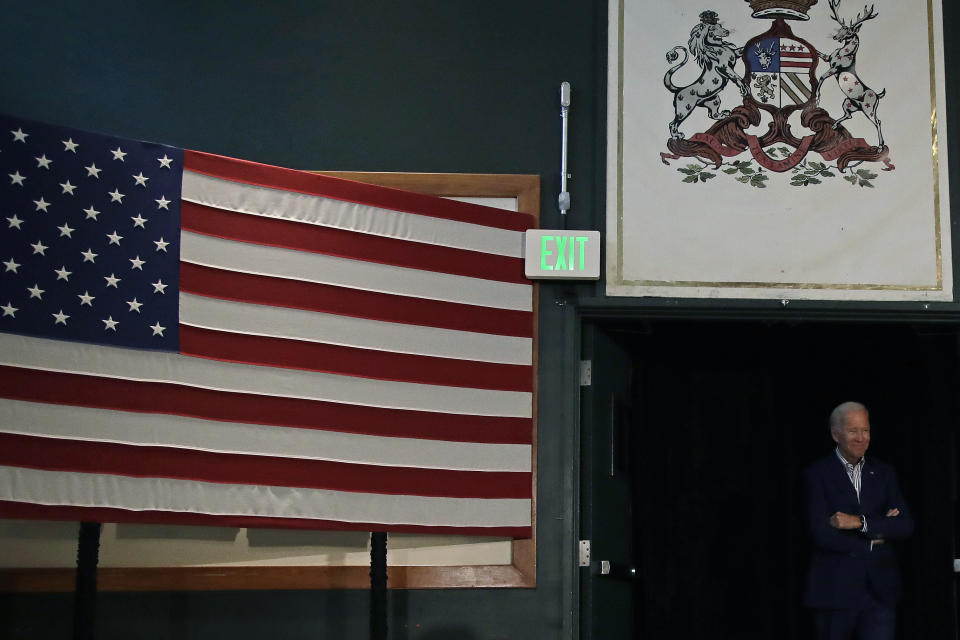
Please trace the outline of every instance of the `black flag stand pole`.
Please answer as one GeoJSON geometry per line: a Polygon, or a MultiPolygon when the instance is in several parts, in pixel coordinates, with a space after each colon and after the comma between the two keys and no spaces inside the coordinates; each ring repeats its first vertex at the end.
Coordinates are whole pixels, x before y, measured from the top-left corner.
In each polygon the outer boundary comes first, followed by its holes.
{"type": "Polygon", "coordinates": [[[96,580],[101,528],[101,524],[96,522],[81,522],[79,531],[74,606],[74,640],[93,640],[95,636],[95,615],[97,584],[96,580]]]}
{"type": "Polygon", "coordinates": [[[370,569],[371,587],[370,640],[387,640],[387,532],[372,532],[371,537],[371,562],[370,569]]]}

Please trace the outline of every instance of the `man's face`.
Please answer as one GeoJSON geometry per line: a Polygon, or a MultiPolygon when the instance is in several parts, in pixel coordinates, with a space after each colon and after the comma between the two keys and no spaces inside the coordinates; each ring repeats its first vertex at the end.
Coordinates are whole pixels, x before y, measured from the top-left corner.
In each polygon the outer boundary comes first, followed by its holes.
{"type": "Polygon", "coordinates": [[[845,423],[836,430],[832,431],[833,439],[838,445],[841,454],[849,463],[854,463],[864,456],[870,442],[870,427],[868,415],[863,411],[853,411],[846,414],[845,423]]]}

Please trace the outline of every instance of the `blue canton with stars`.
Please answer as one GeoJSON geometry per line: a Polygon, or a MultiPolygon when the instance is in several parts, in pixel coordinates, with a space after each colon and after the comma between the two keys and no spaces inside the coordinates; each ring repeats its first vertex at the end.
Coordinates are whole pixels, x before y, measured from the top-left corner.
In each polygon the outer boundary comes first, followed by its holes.
{"type": "Polygon", "coordinates": [[[178,302],[180,199],[184,151],[164,145],[121,139],[0,115],[0,331],[136,348],[178,350],[178,302]]]}

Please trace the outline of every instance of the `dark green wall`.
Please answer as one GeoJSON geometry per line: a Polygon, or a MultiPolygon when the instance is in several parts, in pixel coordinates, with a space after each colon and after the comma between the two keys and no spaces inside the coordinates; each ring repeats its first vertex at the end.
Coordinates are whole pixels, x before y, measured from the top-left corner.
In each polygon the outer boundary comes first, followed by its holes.
{"type": "MultiPolygon", "coordinates": [[[[542,176],[543,226],[558,226],[560,134],[559,84],[568,80],[574,88],[570,146],[573,204],[570,226],[586,226],[597,205],[604,135],[601,127],[602,63],[605,3],[573,0],[486,0],[482,2],[405,0],[227,2],[217,1],[44,2],[4,2],[0,34],[0,111],[44,121],[297,168],[341,170],[528,173],[542,176]]],[[[575,497],[573,440],[575,395],[557,393],[571,353],[564,351],[564,321],[571,337],[569,308],[554,305],[554,288],[545,286],[540,338],[547,348],[540,363],[548,385],[540,415],[538,526],[538,584],[536,590],[469,590],[396,592],[390,602],[392,639],[568,638],[575,623],[572,547],[575,497]]],[[[366,638],[368,597],[365,592],[304,592],[100,594],[98,616],[99,638],[366,638]]],[[[0,638],[66,638],[70,631],[71,599],[68,595],[0,595],[0,638]]]]}
{"type": "MultiPolygon", "coordinates": [[[[574,86],[570,147],[573,207],[566,225],[572,228],[603,228],[605,0],[397,0],[229,2],[207,0],[6,2],[0,23],[0,111],[50,122],[297,168],[340,170],[531,173],[542,176],[542,227],[562,226],[555,204],[559,186],[559,82],[566,80],[574,86]]],[[[577,588],[574,561],[579,483],[576,378],[580,317],[743,316],[782,319],[887,317],[952,321],[960,316],[960,304],[793,303],[785,309],[776,301],[609,300],[593,295],[600,290],[590,284],[541,286],[538,533],[538,587],[534,590],[470,590],[394,592],[390,602],[392,639],[575,638],[577,623],[577,588]]],[[[99,638],[354,638],[366,638],[368,598],[365,591],[100,594],[99,638]]],[[[70,630],[70,595],[0,595],[0,638],[67,638],[70,630]]],[[[958,44],[947,41],[948,105],[955,105],[960,85],[953,70],[958,44]]],[[[955,3],[943,2],[947,25],[960,15],[955,3]]],[[[951,156],[958,158],[960,135],[950,140],[951,156]]],[[[952,132],[960,125],[952,111],[946,115],[952,132]]]]}

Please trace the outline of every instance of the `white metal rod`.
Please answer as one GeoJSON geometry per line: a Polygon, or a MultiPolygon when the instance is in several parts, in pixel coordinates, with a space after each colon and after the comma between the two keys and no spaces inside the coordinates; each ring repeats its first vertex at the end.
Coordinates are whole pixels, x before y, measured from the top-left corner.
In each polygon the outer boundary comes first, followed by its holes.
{"type": "Polygon", "coordinates": [[[560,91],[561,97],[562,148],[561,165],[561,192],[559,195],[558,202],[561,215],[565,215],[570,207],[570,196],[567,188],[568,170],[568,121],[570,101],[570,84],[567,82],[562,82],[560,91]]]}

